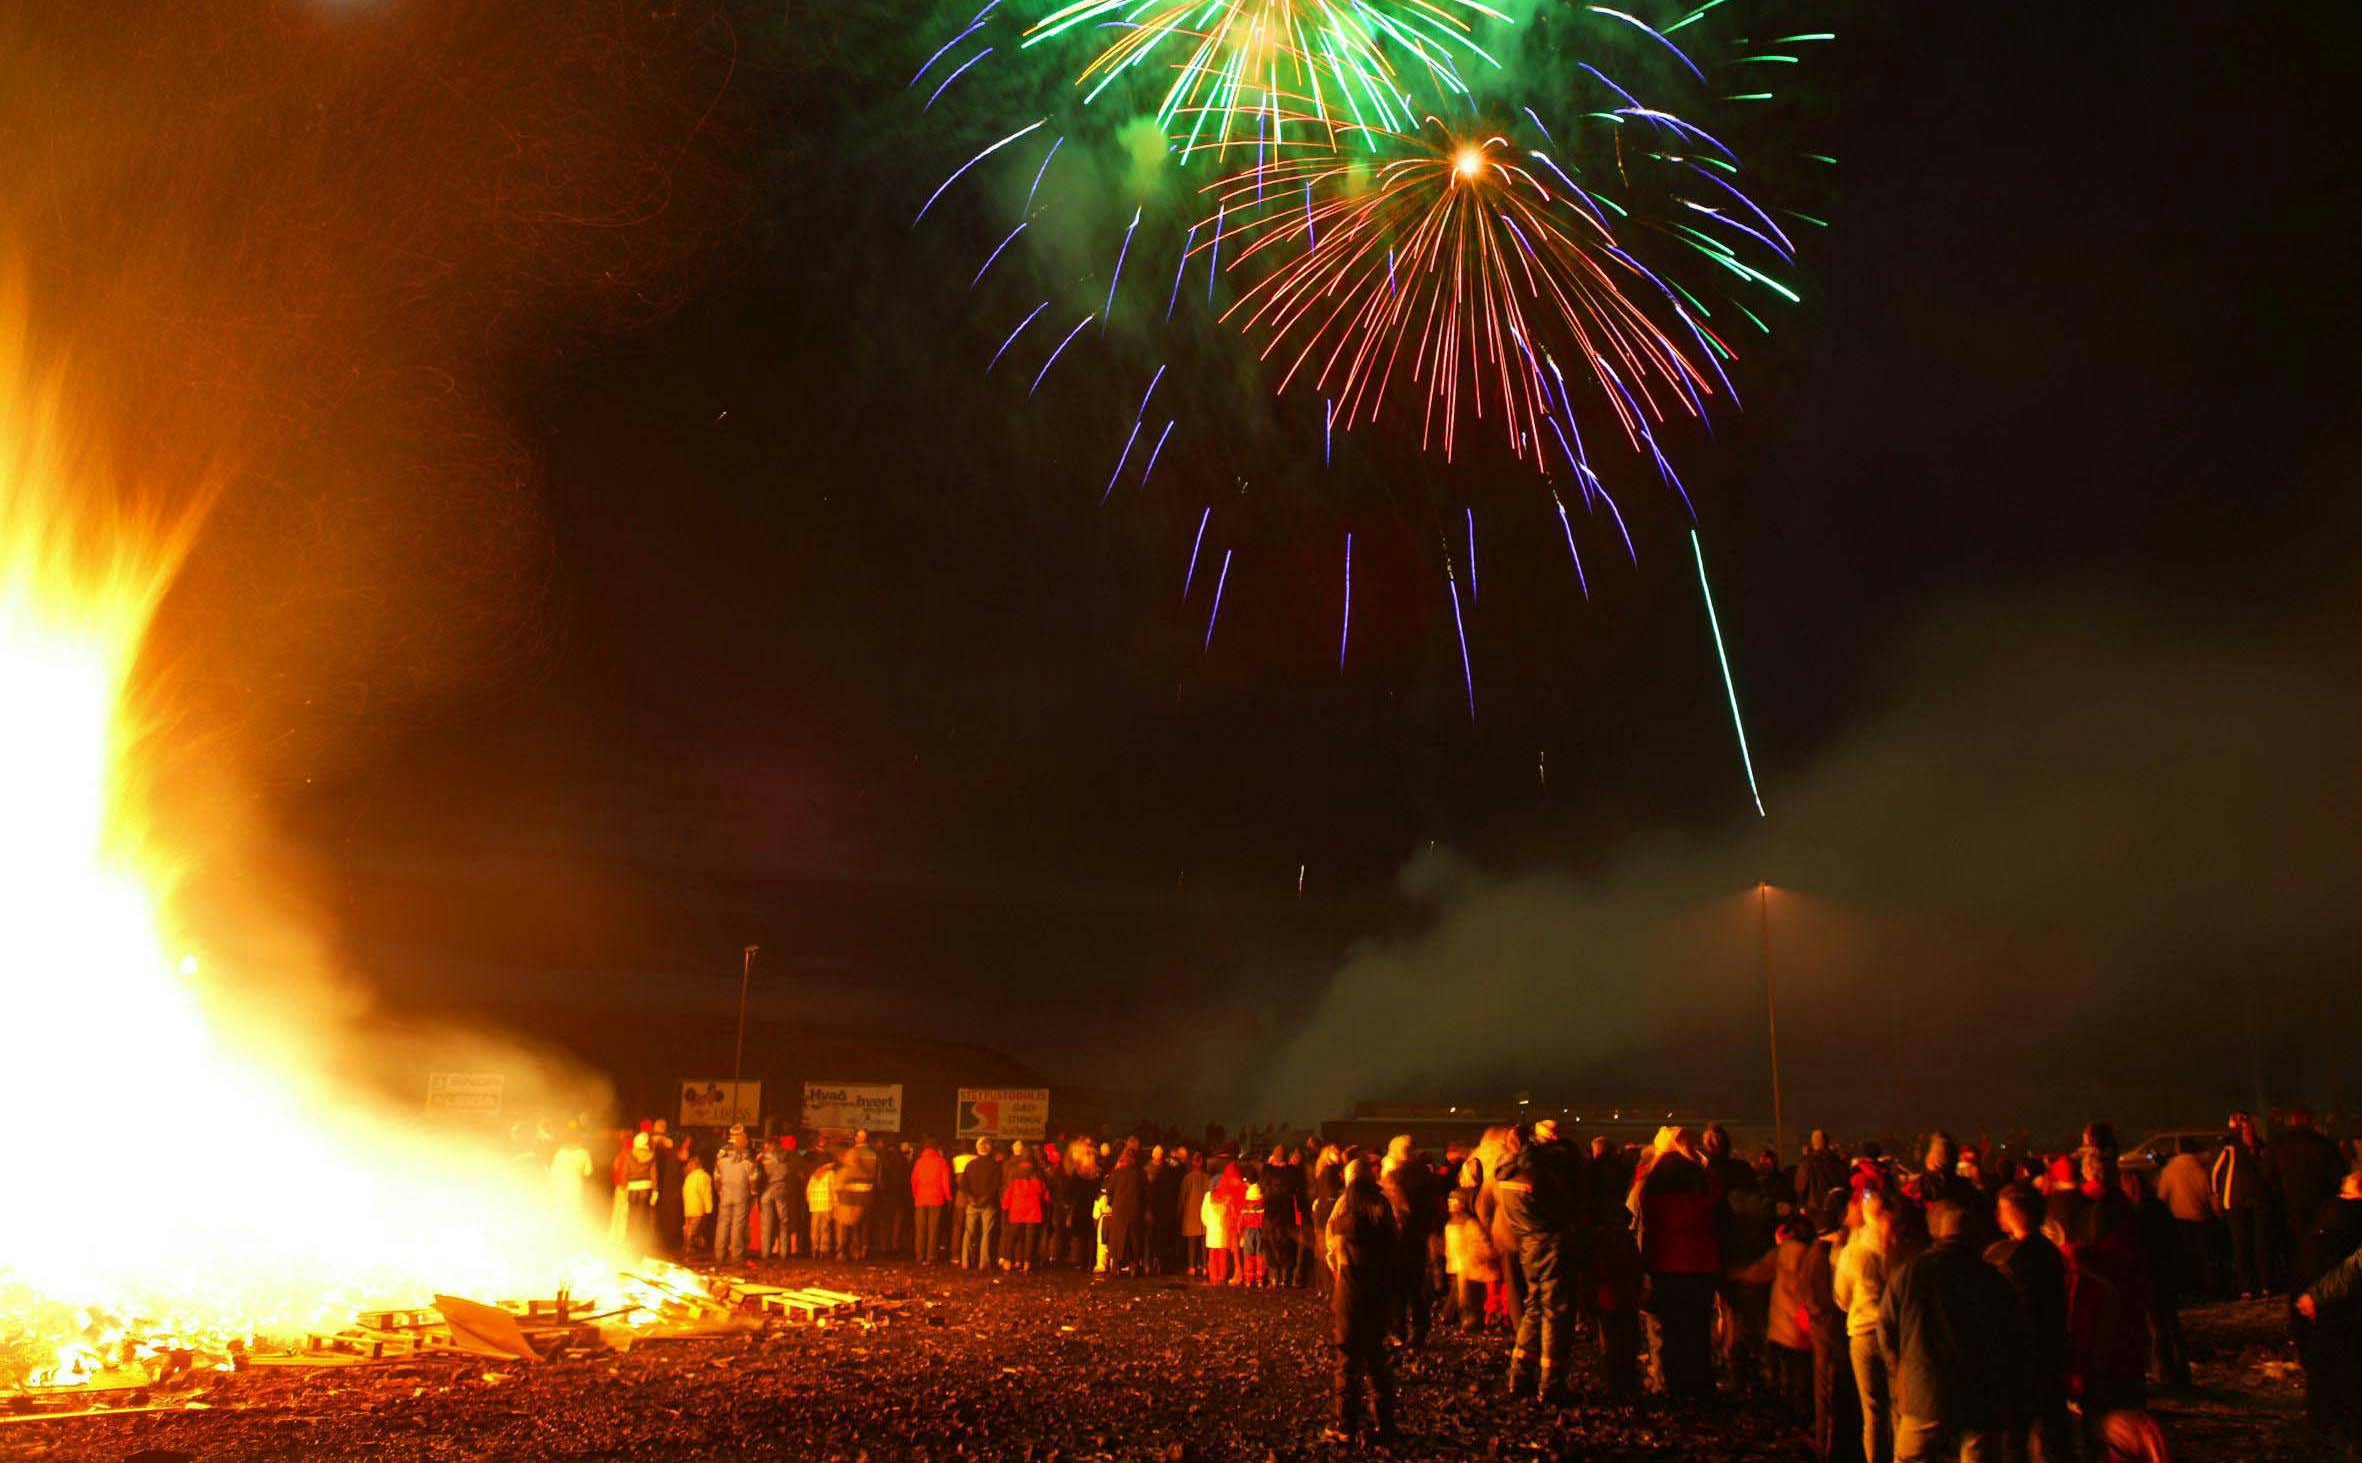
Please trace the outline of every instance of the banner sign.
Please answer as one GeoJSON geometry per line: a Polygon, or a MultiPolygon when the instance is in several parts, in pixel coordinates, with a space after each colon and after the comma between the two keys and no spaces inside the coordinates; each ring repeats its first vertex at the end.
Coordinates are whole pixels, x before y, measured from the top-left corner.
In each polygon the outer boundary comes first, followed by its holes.
{"type": "Polygon", "coordinates": [[[1049,1101],[1049,1089],[992,1089],[958,1088],[954,1135],[959,1139],[998,1138],[1041,1140],[1046,1136],[1049,1101]]]}
{"type": "Polygon", "coordinates": [[[504,1078],[500,1073],[452,1073],[430,1072],[428,1076],[426,1105],[431,1110],[498,1112],[502,1105],[504,1078]]]}
{"type": "Polygon", "coordinates": [[[759,1124],[761,1115],[761,1081],[747,1081],[736,1083],[721,1079],[683,1081],[680,1090],[680,1124],[685,1127],[726,1127],[734,1123],[759,1124]]]}
{"type": "Polygon", "coordinates": [[[867,1129],[873,1132],[901,1132],[902,1126],[903,1085],[806,1081],[803,1088],[802,1124],[811,1129],[867,1129]]]}

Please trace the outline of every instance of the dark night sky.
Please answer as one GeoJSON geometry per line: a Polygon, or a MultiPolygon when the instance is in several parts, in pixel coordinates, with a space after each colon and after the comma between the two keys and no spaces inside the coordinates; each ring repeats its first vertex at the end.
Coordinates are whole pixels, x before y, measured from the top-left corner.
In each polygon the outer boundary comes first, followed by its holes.
{"type": "Polygon", "coordinates": [[[987,1040],[1065,1081],[1128,1089],[1151,1101],[1318,1118],[1356,1094],[1659,1096],[1759,1113],[1751,959],[1716,901],[1768,876],[1824,912],[1804,919],[1790,1104],[1846,1116],[2201,1118],[2268,1068],[2323,1084],[2354,1036],[2354,590],[2350,100],[2329,59],[2357,54],[2333,10],[2164,5],[1843,6],[1811,87],[1840,181],[1799,271],[1807,304],[1743,364],[1746,411],[1683,446],[1772,820],[1754,827],[1676,505],[1636,511],[1638,570],[1603,558],[1589,606],[1567,591],[1544,518],[1499,511],[1516,469],[1475,456],[1446,470],[1369,435],[1324,480],[1298,456],[1206,438],[1158,471],[1170,493],[1099,510],[1106,412],[1084,400],[1038,410],[975,370],[1006,322],[961,316],[980,223],[910,231],[907,215],[948,164],[879,145],[923,39],[852,5],[781,28],[777,5],[734,12],[738,67],[699,148],[734,201],[652,319],[501,358],[487,393],[530,459],[527,592],[508,636],[430,694],[339,713],[347,753],[310,780],[279,767],[267,802],[353,961],[408,1001],[728,1006],[740,943],[762,941],[768,1005],[987,1040]],[[1197,510],[1247,476],[1257,505],[1211,653],[1178,584],[1197,510]],[[1477,501],[1484,582],[1470,625],[1479,715],[1469,722],[1432,547],[1432,505],[1477,501]],[[1336,504],[1357,528],[1356,654],[1336,672],[1336,504]],[[2254,1019],[2225,1037],[2225,981],[2253,982],[2254,1019]]]}

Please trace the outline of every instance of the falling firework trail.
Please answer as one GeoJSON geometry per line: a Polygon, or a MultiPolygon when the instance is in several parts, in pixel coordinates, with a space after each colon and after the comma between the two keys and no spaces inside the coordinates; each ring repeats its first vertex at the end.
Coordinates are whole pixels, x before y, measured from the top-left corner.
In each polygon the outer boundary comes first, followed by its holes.
{"type": "Polygon", "coordinates": [[[1345,537],[1343,615],[1338,666],[1341,673],[1344,668],[1349,644],[1352,590],[1351,557],[1352,535],[1349,530],[1345,537]]]}
{"type": "Polygon", "coordinates": [[[1193,222],[1189,227],[1182,251],[1178,260],[1165,318],[1170,322],[1192,248],[1197,225],[1193,222]]]}
{"type": "Polygon", "coordinates": [[[1116,465],[1103,492],[1100,506],[1104,507],[1111,495],[1114,487],[1129,459],[1130,453],[1138,437],[1141,424],[1137,417],[1132,426],[1116,465]]]}
{"type": "Polygon", "coordinates": [[[1025,222],[1020,222],[990,254],[971,281],[972,291],[1008,247],[1027,226],[1025,222]]]}
{"type": "Polygon", "coordinates": [[[1167,439],[1175,424],[1174,419],[1169,419],[1151,452],[1143,472],[1139,487],[1144,490],[1148,482],[1167,439]]]}
{"type": "MultiPolygon", "coordinates": [[[[1040,119],[986,147],[946,178],[929,197],[914,217],[914,229],[935,202],[963,175],[994,152],[1046,125],[1046,119],[1040,119]]],[[[1057,149],[1054,143],[1052,153],[1057,149]]]]}
{"type": "Polygon", "coordinates": [[[1470,505],[1465,510],[1471,577],[1471,590],[1470,597],[1472,602],[1480,600],[1481,595],[1476,556],[1476,547],[1473,517],[1473,509],[1470,505]]]}
{"type": "Polygon", "coordinates": [[[940,59],[984,24],[985,16],[981,13],[964,29],[955,35],[933,54],[906,85],[906,89],[913,88],[933,66],[940,59]]]}
{"type": "Polygon", "coordinates": [[[998,362],[1017,338],[1047,307],[1049,301],[1045,300],[1026,316],[1004,341],[1000,348],[994,354],[988,365],[986,374],[990,374],[998,362]]]}
{"type": "Polygon", "coordinates": [[[1565,536],[1567,545],[1578,579],[1579,586],[1586,600],[1589,600],[1587,581],[1576,546],[1565,506],[1554,491],[1552,496],[1565,536]]]}
{"type": "Polygon", "coordinates": [[[1108,292],[1103,321],[1103,327],[1112,314],[1112,308],[1128,249],[1141,217],[1141,209],[1136,207],[1134,215],[1124,234],[1108,292]]]}
{"type": "Polygon", "coordinates": [[[1207,287],[1207,300],[1211,301],[1218,272],[1224,222],[1226,215],[1226,206],[1218,206],[1216,224],[1209,259],[1209,269],[1207,287]]]}
{"type": "Polygon", "coordinates": [[[1095,318],[1087,313],[1052,352],[1041,368],[1029,389],[1029,397],[1036,393],[1041,383],[1066,347],[1095,318]]]}
{"type": "Polygon", "coordinates": [[[1447,542],[1445,546],[1447,578],[1450,590],[1467,694],[1468,707],[1472,722],[1475,718],[1472,666],[1468,649],[1456,577],[1450,561],[1447,542]]]}
{"type": "Polygon", "coordinates": [[[986,47],[946,76],[931,95],[922,110],[930,110],[946,89],[955,82],[966,71],[992,53],[993,47],[986,47]]]}
{"type": "Polygon", "coordinates": [[[1228,571],[1231,565],[1232,551],[1226,549],[1218,578],[1208,625],[1201,651],[1210,651],[1210,644],[1217,623],[1228,571]]]}
{"type": "Polygon", "coordinates": [[[1037,170],[1037,174],[1030,187],[1023,212],[1030,214],[1033,202],[1049,166],[1064,141],[1062,134],[1053,141],[1037,170]]]}
{"type": "Polygon", "coordinates": [[[1201,519],[1196,532],[1185,578],[1183,596],[1186,602],[1194,577],[1194,571],[1199,559],[1203,536],[1210,518],[1210,503],[1201,514],[1201,519]]]}
{"type": "Polygon", "coordinates": [[[1725,686],[1743,764],[1753,800],[1759,817],[1765,816],[1739,711],[1734,682],[1707,579],[1701,545],[1697,532],[1693,529],[1690,535],[1699,573],[1702,592],[1725,686]]]}
{"type": "Polygon", "coordinates": [[[1324,399],[1324,469],[1332,464],[1333,453],[1334,400],[1324,399]]]}

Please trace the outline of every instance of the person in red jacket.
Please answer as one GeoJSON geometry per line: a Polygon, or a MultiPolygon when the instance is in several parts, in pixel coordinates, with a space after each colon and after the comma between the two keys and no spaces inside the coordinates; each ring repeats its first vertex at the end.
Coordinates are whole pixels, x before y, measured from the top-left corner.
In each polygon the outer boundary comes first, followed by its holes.
{"type": "Polygon", "coordinates": [[[945,1222],[952,1196],[953,1178],[948,1161],[933,1136],[922,1137],[919,1152],[912,1165],[910,1184],[916,1222],[918,1264],[927,1265],[941,1262],[946,1231],[945,1222]]]}
{"type": "Polygon", "coordinates": [[[1717,1206],[1722,1193],[1686,1128],[1661,1131],[1653,1157],[1636,1180],[1632,1203],[1639,1222],[1641,1260],[1648,1279],[1644,1310],[1652,1320],[1659,1370],[1669,1396],[1680,1402],[1710,1400],[1714,1391],[1713,1329],[1716,1292],[1723,1269],[1717,1226],[1717,1206]]]}
{"type": "Polygon", "coordinates": [[[1048,1188],[1023,1141],[1013,1144],[1009,1174],[1001,1198],[1002,1220],[1008,1235],[1004,1259],[1008,1268],[1029,1273],[1043,1254],[1042,1237],[1049,1201],[1048,1188]]]}

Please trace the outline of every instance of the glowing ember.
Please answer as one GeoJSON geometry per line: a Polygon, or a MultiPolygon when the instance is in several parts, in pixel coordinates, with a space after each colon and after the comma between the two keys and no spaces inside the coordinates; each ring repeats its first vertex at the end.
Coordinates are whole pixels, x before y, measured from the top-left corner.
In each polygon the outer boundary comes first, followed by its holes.
{"type": "Polygon", "coordinates": [[[228,1367],[243,1346],[345,1328],[362,1305],[425,1306],[436,1292],[495,1298],[551,1295],[566,1287],[583,1313],[626,1306],[653,1288],[623,1278],[578,1204],[558,1205],[541,1179],[472,1146],[369,1107],[336,1069],[332,1042],[281,1035],[238,1005],[236,977],[192,958],[173,917],[177,841],[146,805],[145,784],[172,724],[137,668],[142,640],[186,548],[189,530],[131,510],[72,416],[58,379],[38,375],[17,308],[0,299],[0,1012],[5,1012],[0,1101],[16,1136],[18,1182],[0,1209],[0,1384],[149,1378],[168,1365],[228,1367]],[[32,1170],[60,1164],[75,1181],[43,1185],[32,1170]]]}

